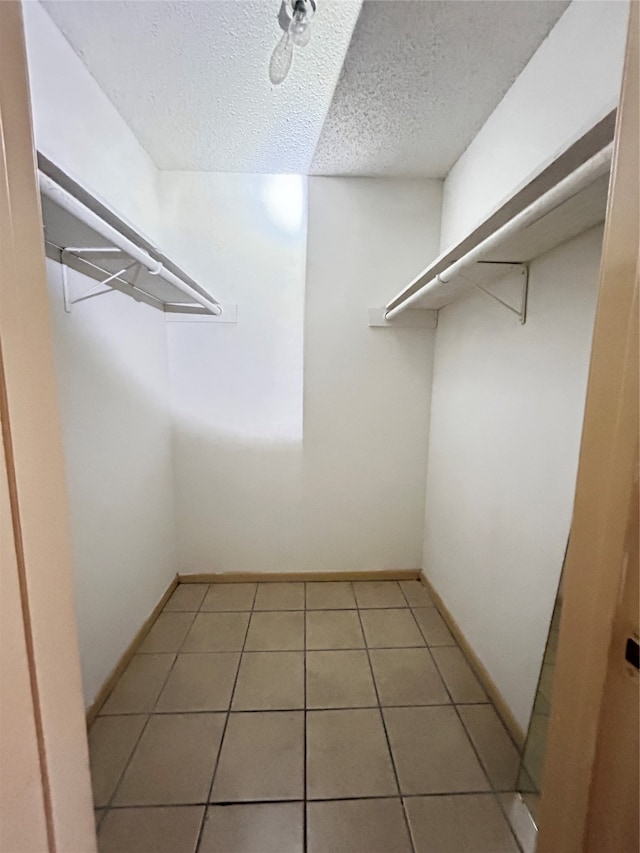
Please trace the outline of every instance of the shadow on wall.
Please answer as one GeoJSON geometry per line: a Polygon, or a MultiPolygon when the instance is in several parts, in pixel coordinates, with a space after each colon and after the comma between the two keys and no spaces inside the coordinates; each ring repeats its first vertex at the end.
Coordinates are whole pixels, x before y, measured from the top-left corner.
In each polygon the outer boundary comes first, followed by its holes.
{"type": "Polygon", "coordinates": [[[419,329],[368,329],[367,309],[382,302],[394,277],[409,277],[424,258],[425,240],[437,249],[441,183],[313,178],[313,184],[298,176],[164,174],[161,198],[168,211],[167,242],[193,273],[214,282],[217,293],[240,305],[237,325],[169,322],[168,334],[174,431],[179,559],[181,571],[277,571],[415,568],[421,565],[424,489],[433,334],[419,329]],[[307,185],[310,223],[307,232],[307,185]]]}
{"type": "Polygon", "coordinates": [[[181,572],[302,571],[413,568],[421,566],[424,489],[433,335],[420,329],[404,329],[401,334],[368,328],[366,296],[345,297],[339,281],[334,284],[333,306],[327,313],[304,310],[304,281],[290,281],[294,310],[275,336],[260,318],[260,306],[242,305],[238,325],[225,327],[206,323],[169,323],[169,338],[172,384],[178,540],[181,572]],[[337,325],[332,310],[343,318],[337,325]]]}
{"type": "Polygon", "coordinates": [[[178,471],[176,499],[178,510],[179,549],[181,556],[180,571],[287,571],[297,565],[302,548],[301,503],[303,493],[302,442],[245,438],[208,427],[203,428],[178,418],[174,426],[174,452],[178,471]]]}
{"type": "Polygon", "coordinates": [[[368,452],[345,454],[345,447],[308,449],[302,441],[250,441],[178,420],[175,424],[174,443],[176,463],[179,467],[176,492],[180,567],[183,572],[216,571],[310,571],[390,568],[416,568],[420,564],[411,540],[415,527],[422,522],[423,506],[420,491],[412,486],[414,470],[398,469],[392,452],[372,459],[368,452]],[[399,559],[397,539],[407,529],[405,559],[399,559]]]}
{"type": "MultiPolygon", "coordinates": [[[[74,560],[74,583],[85,700],[89,702],[176,573],[174,498],[165,324],[163,315],[116,292],[77,304],[69,315],[64,312],[59,265],[47,260],[69,499],[74,560]]],[[[96,283],[70,270],[71,286],[85,292],[96,283]]]]}

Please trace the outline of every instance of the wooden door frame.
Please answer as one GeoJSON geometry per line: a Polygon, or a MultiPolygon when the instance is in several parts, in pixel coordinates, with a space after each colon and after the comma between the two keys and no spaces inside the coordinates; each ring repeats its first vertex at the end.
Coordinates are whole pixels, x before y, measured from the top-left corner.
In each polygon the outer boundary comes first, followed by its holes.
{"type": "MultiPolygon", "coordinates": [[[[599,290],[570,544],[565,567],[563,605],[542,796],[538,853],[576,853],[590,849],[587,838],[593,782],[599,766],[596,762],[605,684],[610,667],[624,665],[624,646],[614,641],[618,601],[624,578],[625,545],[638,447],[638,387],[629,378],[636,370],[634,344],[638,333],[639,171],[638,112],[639,98],[639,0],[632,0],[622,93],[618,114],[613,164],[603,246],[599,290]]],[[[613,813],[603,819],[616,820],[613,813]]]]}
{"type": "MultiPolygon", "coordinates": [[[[31,117],[27,62],[21,4],[15,0],[0,1],[0,326],[2,430],[20,597],[19,611],[14,616],[23,625],[34,715],[49,853],[94,853],[96,844],[73,593],[70,530],[56,378],[54,371],[51,325],[31,117]]],[[[29,820],[29,813],[2,813],[3,821],[29,820]]],[[[0,666],[12,650],[1,648],[0,666]]],[[[24,729],[23,736],[33,738],[33,730],[24,729]]]]}

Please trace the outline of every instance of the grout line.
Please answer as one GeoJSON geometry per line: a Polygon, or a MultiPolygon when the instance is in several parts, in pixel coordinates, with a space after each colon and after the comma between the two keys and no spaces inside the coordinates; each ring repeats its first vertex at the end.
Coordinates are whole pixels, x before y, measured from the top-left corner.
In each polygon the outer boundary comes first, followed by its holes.
{"type": "MultiPolygon", "coordinates": [[[[172,803],[162,802],[154,803],[115,805],[111,807],[109,811],[122,811],[130,809],[185,808],[262,804],[269,805],[276,804],[305,803],[300,799],[285,799],[280,798],[267,800],[252,799],[242,800],[224,800],[213,802],[197,801],[186,803],[172,803]]],[[[366,801],[414,799],[479,795],[486,796],[494,796],[491,791],[470,789],[462,791],[402,794],[395,794],[367,795],[347,797],[318,797],[308,799],[310,803],[366,801]]],[[[105,810],[105,807],[96,807],[101,810],[105,810]]],[[[504,793],[519,793],[517,792],[500,792],[504,793]]]]}
{"type": "MultiPolygon", "coordinates": [[[[485,766],[484,760],[480,756],[480,752],[476,750],[478,757],[485,772],[492,786],[492,790],[496,793],[504,793],[517,790],[516,786],[522,765],[522,755],[520,750],[516,746],[516,750],[520,758],[513,787],[507,790],[496,788],[490,779],[488,770],[485,766]]],[[[477,705],[483,707],[489,706],[495,714],[500,725],[507,736],[508,732],[500,716],[492,702],[487,703],[454,703],[457,705],[463,705],[466,707],[477,705]]],[[[469,739],[475,747],[471,733],[467,725],[456,707],[457,714],[460,718],[469,739]]],[[[509,738],[510,742],[513,743],[512,739],[509,738]]]]}
{"type": "Polygon", "coordinates": [[[334,802],[366,800],[405,799],[416,799],[428,797],[432,798],[439,797],[465,796],[476,795],[492,796],[492,792],[485,790],[480,790],[472,789],[461,791],[448,791],[425,793],[397,794],[397,795],[388,794],[378,795],[367,795],[348,797],[334,797],[312,798],[308,802],[334,802]]]}
{"type": "MultiPolygon", "coordinates": [[[[246,626],[243,643],[239,658],[234,681],[229,700],[229,707],[225,717],[220,743],[213,770],[207,797],[207,802],[204,809],[202,819],[195,846],[194,853],[198,853],[202,838],[205,823],[214,785],[216,775],[224,743],[227,728],[231,712],[230,712],[239,675],[240,667],[251,622],[251,615],[250,615],[246,626]]],[[[252,606],[252,611],[255,604],[258,589],[258,585],[256,584],[252,606]]]]}
{"type": "MultiPolygon", "coordinates": [[[[458,702],[457,704],[469,705],[470,704],[490,704],[493,708],[493,703],[490,698],[469,662],[465,656],[463,651],[457,643],[455,646],[433,646],[429,648],[441,649],[446,648],[456,648],[462,656],[464,662],[471,672],[471,674],[479,686],[485,699],[471,702],[458,702]]],[[[434,654],[434,661],[443,681],[446,680],[445,679],[440,666],[434,654]]]]}
{"type": "MultiPolygon", "coordinates": [[[[143,711],[123,711],[115,713],[100,715],[99,719],[111,719],[119,717],[140,716],[185,715],[237,713],[258,713],[303,711],[303,706],[293,707],[239,708],[235,709],[221,708],[210,708],[199,710],[163,710],[143,711]]],[[[431,707],[445,707],[451,705],[466,707],[477,705],[486,705],[491,703],[465,703],[447,701],[443,702],[423,702],[412,704],[406,704],[394,703],[381,705],[382,708],[408,708],[431,707]]],[[[377,703],[351,706],[336,705],[330,706],[314,706],[307,709],[311,711],[358,710],[378,707],[377,703]]],[[[96,808],[103,808],[103,805],[96,808]]],[[[358,651],[367,651],[363,649],[358,651]]]]}
{"type": "Polygon", "coordinates": [[[178,652],[174,652],[174,659],[160,688],[153,703],[152,709],[148,712],[150,717],[156,713],[156,708],[159,700],[168,682],[170,676],[175,666],[176,662],[178,658],[178,652]]]}
{"type": "MultiPolygon", "coordinates": [[[[427,645],[431,657],[447,693],[449,697],[451,706],[453,707],[464,734],[469,742],[479,764],[479,766],[487,781],[490,787],[490,793],[495,794],[494,787],[477,750],[469,734],[462,718],[455,704],[451,693],[434,657],[431,653],[429,646],[427,645]]],[[[410,611],[420,631],[420,626],[412,610],[410,611]]]]}
{"type": "Polygon", "coordinates": [[[210,589],[210,585],[207,584],[199,606],[198,608],[198,612],[202,612],[202,607],[210,589]]]}
{"type": "MultiPolygon", "coordinates": [[[[524,746],[520,747],[505,724],[503,718],[498,709],[487,692],[482,682],[478,677],[473,666],[467,657],[463,649],[460,645],[456,644],[472,673],[480,685],[483,692],[487,698],[487,702],[461,703],[457,704],[489,704],[495,712],[501,725],[518,753],[522,758],[524,750],[524,746]]],[[[522,766],[522,761],[520,763],[522,766]]]]}
{"type": "MultiPolygon", "coordinates": [[[[509,791],[497,790],[489,774],[488,769],[477,748],[461,714],[459,713],[458,705],[468,706],[473,705],[490,706],[494,711],[501,725],[509,737],[509,738],[520,755],[522,751],[518,748],[503,722],[501,717],[485,690],[488,701],[468,703],[454,702],[452,695],[442,673],[435,657],[431,652],[431,648],[428,646],[431,657],[443,683],[467,738],[490,786],[491,792],[497,800],[497,793],[506,793],[509,791]]],[[[468,665],[473,670],[464,653],[464,652],[456,642],[455,646],[448,646],[449,648],[454,647],[459,649],[468,665]]],[[[517,780],[517,773],[513,785],[514,792],[516,790],[517,780]]],[[[411,612],[419,628],[420,628],[412,608],[411,612]]],[[[436,606],[436,610],[442,618],[442,615],[436,606]]]]}
{"type": "MultiPolygon", "coordinates": [[[[290,707],[276,707],[250,708],[210,708],[199,710],[167,710],[147,712],[134,711],[130,712],[121,712],[116,714],[100,715],[106,719],[111,719],[115,717],[140,716],[200,715],[213,714],[252,714],[276,712],[284,713],[299,712],[305,710],[304,706],[290,707]]],[[[314,706],[306,709],[313,712],[322,711],[364,710],[380,707],[384,709],[400,708],[445,707],[460,705],[464,707],[483,703],[457,703],[450,701],[443,702],[422,702],[410,704],[393,703],[387,704],[370,704],[349,706],[345,705],[333,706],[314,706]]],[[[302,652],[293,652],[297,655],[302,652]]]]}
{"type": "MultiPolygon", "coordinates": [[[[148,655],[157,654],[179,654],[194,624],[197,615],[197,611],[182,611],[178,612],[169,612],[168,615],[183,615],[181,616],[191,615],[192,617],[184,636],[177,650],[165,651],[154,650],[146,651],[138,649],[132,657],[148,655]]],[[[155,622],[151,625],[143,643],[148,639],[161,616],[165,615],[165,611],[161,611],[158,616],[155,622]]]]}
{"type": "MultiPolygon", "coordinates": [[[[105,810],[101,818],[96,827],[96,833],[103,822],[107,813],[113,806],[113,800],[118,790],[129,767],[136,751],[154,713],[159,698],[167,684],[168,680],[177,660],[179,652],[170,652],[174,658],[159,689],[150,712],[141,712],[141,716],[146,714],[147,718],[120,775],[119,776],[107,805],[103,807],[105,810]]],[[[193,625],[197,612],[193,612],[193,618],[182,642],[180,647],[181,649],[193,625]]],[[[148,635],[162,613],[167,612],[163,608],[158,615],[155,622],[151,625],[147,634],[148,635]]],[[[121,675],[117,683],[114,685],[110,695],[112,695],[118,685],[121,675]]],[[[101,716],[108,717],[121,715],[103,715],[97,714],[96,720],[101,716]]],[[[132,660],[136,657],[133,655],[132,660]]],[[[175,587],[178,588],[179,584],[175,587]]]]}
{"type": "MultiPolygon", "coordinates": [[[[366,652],[378,705],[377,709],[381,720],[395,779],[397,789],[397,793],[400,800],[406,830],[413,853],[416,853],[407,813],[404,805],[398,772],[390,741],[385,719],[383,712],[374,670],[371,661],[370,651],[367,644],[366,652]]],[[[366,642],[360,609],[357,610],[361,629],[366,642]]],[[[404,598],[401,587],[396,583],[404,598]]],[[[355,590],[353,590],[354,595],[355,597],[355,590]]]]}
{"type": "MultiPolygon", "coordinates": [[[[458,704],[463,705],[474,705],[476,704],[484,706],[489,705],[497,715],[500,722],[506,730],[500,716],[494,706],[489,697],[489,701],[484,703],[454,703],[452,695],[435,658],[431,653],[430,647],[427,645],[432,659],[448,694],[452,705],[466,737],[469,742],[481,768],[490,786],[490,792],[496,797],[497,793],[505,793],[505,791],[497,791],[479,751],[476,747],[464,721],[458,709],[458,704]]],[[[420,628],[412,608],[411,612],[420,630],[420,628]]],[[[514,781],[514,790],[517,783],[517,777],[514,781]]],[[[460,648],[457,643],[455,647],[460,648]]]]}
{"type": "Polygon", "coordinates": [[[485,776],[490,787],[490,792],[495,795],[497,793],[496,789],[478,749],[477,749],[460,713],[456,705],[452,704],[463,731],[475,755],[481,769],[485,776]]]}
{"type": "MultiPolygon", "coordinates": [[[[144,655],[159,654],[169,655],[169,654],[192,655],[205,655],[228,654],[239,653],[241,648],[233,649],[193,651],[180,651],[144,653],[144,655]]],[[[308,648],[307,651],[314,652],[332,652],[355,651],[365,651],[366,645],[356,647],[328,647],[308,648]]],[[[295,648],[251,649],[245,650],[245,654],[254,654],[304,651],[303,647],[295,648]]],[[[382,646],[368,646],[373,650],[388,650],[421,649],[425,648],[425,643],[418,645],[382,646]]],[[[492,704],[489,699],[485,701],[464,702],[458,704],[492,704]]],[[[428,648],[453,648],[453,646],[432,646],[428,648]]]]}
{"type": "MultiPolygon", "coordinates": [[[[416,843],[409,818],[409,816],[405,800],[406,799],[401,790],[400,792],[402,809],[405,823],[408,833],[412,850],[416,853],[416,843]]],[[[409,610],[421,636],[422,636],[425,641],[425,645],[432,660],[433,660],[427,641],[422,632],[412,609],[409,607],[409,610]]],[[[400,588],[403,597],[407,603],[408,606],[409,602],[404,590],[400,584],[397,584],[400,588]]],[[[447,694],[450,700],[452,698],[447,689],[447,694]]],[[[390,740],[388,741],[390,752],[391,752],[390,740]]],[[[385,724],[385,734],[386,732],[386,722],[385,724]]],[[[384,721],[384,713],[382,715],[384,721]]]]}
{"type": "MultiPolygon", "coordinates": [[[[245,608],[225,609],[227,608],[208,610],[210,609],[204,609],[204,603],[211,589],[217,586],[218,584],[207,583],[207,589],[198,610],[199,613],[218,613],[225,612],[229,613],[238,612],[250,612],[253,607],[253,601],[250,608],[245,608]]],[[[253,595],[254,601],[257,588],[257,583],[255,583],[254,596],[253,595]]],[[[250,587],[251,583],[243,584],[243,586],[250,587]]]]}
{"type": "MultiPolygon", "coordinates": [[[[119,714],[101,714],[102,717],[127,716],[147,716],[144,724],[107,804],[97,807],[102,813],[95,827],[98,831],[109,811],[131,808],[154,808],[171,805],[165,803],[138,805],[115,805],[113,801],[152,717],[167,714],[225,714],[225,720],[207,799],[204,803],[180,803],[175,806],[204,806],[203,815],[197,839],[196,850],[200,847],[207,812],[210,802],[228,723],[232,713],[261,713],[304,710],[304,733],[303,800],[253,800],[223,801],[215,805],[223,805],[282,802],[286,803],[303,802],[304,851],[307,852],[307,802],[320,802],[395,799],[401,800],[406,826],[413,849],[415,849],[404,801],[416,797],[453,796],[475,794],[490,794],[497,803],[520,851],[522,847],[497,794],[518,793],[514,790],[497,790],[491,780],[457,707],[470,705],[491,706],[502,723],[502,719],[489,698],[484,702],[454,702],[448,686],[432,652],[432,648],[459,648],[467,662],[467,658],[457,642],[447,646],[433,646],[428,643],[406,594],[399,581],[389,581],[400,588],[407,607],[362,607],[356,602],[355,608],[319,608],[310,610],[307,606],[307,592],[306,581],[304,587],[304,608],[256,611],[255,604],[259,587],[256,582],[251,608],[247,610],[232,610],[202,611],[207,592],[203,596],[199,611],[161,611],[161,613],[193,613],[193,618],[177,652],[149,652],[136,654],[173,654],[174,658],[155,699],[152,712],[127,712],[119,714]],[[397,795],[317,798],[308,799],[307,784],[307,710],[331,711],[371,709],[375,707],[379,711],[397,785],[397,795]],[[445,792],[425,794],[401,794],[399,779],[382,708],[448,707],[453,706],[465,734],[490,785],[490,790],[445,792]],[[302,651],[304,656],[304,708],[280,709],[273,708],[231,711],[231,707],[253,613],[303,612],[303,650],[277,649],[254,650],[246,654],[254,654],[302,651]],[[156,711],[157,704],[176,663],[179,654],[237,654],[238,660],[235,677],[227,709],[199,711],[156,711]],[[307,709],[307,651],[317,652],[366,651],[378,705],[307,709]],[[370,650],[385,649],[412,649],[427,648],[449,698],[449,703],[410,705],[388,705],[382,706],[371,661],[370,650]],[[183,647],[195,621],[196,615],[200,613],[249,613],[241,650],[182,652],[183,647]],[[354,612],[358,613],[358,618],[363,636],[364,647],[345,649],[307,649],[306,612],[354,612]],[[391,646],[369,647],[365,637],[361,611],[382,610],[403,610],[410,609],[411,614],[426,645],[416,646],[391,646]]],[[[350,581],[350,587],[355,599],[354,581],[350,581]]],[[[435,605],[436,612],[441,613],[435,605]]]]}
{"type": "Polygon", "coordinates": [[[356,606],[342,607],[315,607],[261,608],[244,607],[240,608],[229,608],[203,609],[204,608],[177,610],[162,610],[159,614],[179,615],[189,613],[199,614],[254,612],[258,613],[277,612],[340,612],[360,610],[366,611],[377,610],[437,609],[436,605],[414,605],[410,604],[362,606],[356,603],[356,606]]]}
{"type": "Polygon", "coordinates": [[[101,811],[99,818],[95,822],[95,826],[96,836],[97,836],[100,828],[109,810],[108,807],[94,806],[93,810],[94,812],[94,820],[96,816],[95,813],[97,811],[101,811]]]}
{"type": "Polygon", "coordinates": [[[307,585],[305,582],[304,587],[304,597],[305,613],[303,621],[303,643],[304,647],[303,658],[303,673],[304,683],[303,687],[304,695],[304,720],[303,743],[303,796],[304,800],[303,805],[303,852],[307,853],[308,849],[307,803],[307,765],[308,761],[307,754],[307,622],[306,618],[307,604],[307,585]]]}
{"type": "MultiPolygon", "coordinates": [[[[136,751],[147,728],[152,717],[152,712],[146,713],[147,719],[142,727],[138,737],[112,791],[106,809],[110,809],[112,806],[114,797],[115,797],[136,751]]],[[[164,688],[168,678],[177,658],[177,654],[175,654],[171,667],[170,667],[154,702],[154,708],[160,694],[164,688]]]]}
{"type": "MultiPolygon", "coordinates": [[[[520,766],[522,766],[522,758],[524,751],[524,745],[520,746],[516,741],[509,728],[505,723],[501,713],[489,695],[482,680],[476,673],[476,668],[467,655],[463,647],[456,641],[454,636],[454,645],[445,647],[452,648],[457,648],[460,652],[465,662],[480,685],[483,692],[487,697],[487,702],[467,703],[457,703],[460,704],[490,704],[497,715],[502,725],[521,758],[520,766]]],[[[437,612],[445,624],[449,633],[453,636],[448,624],[441,611],[434,602],[433,606],[435,607],[437,612]]],[[[439,646],[439,648],[444,648],[444,646],[439,646]]]]}
{"type": "MultiPolygon", "coordinates": [[[[149,724],[158,701],[166,685],[170,675],[174,667],[178,656],[178,652],[170,652],[175,656],[162,683],[154,701],[151,712],[147,712],[147,718],[143,726],[132,750],[118,779],[106,808],[110,809],[117,792],[129,767],[135,753],[149,724]]],[[[112,691],[112,695],[115,690],[120,680],[119,678],[112,691]]],[[[189,629],[190,630],[193,623],[193,619],[189,629]]],[[[103,814],[100,824],[104,818],[103,814]]],[[[149,633],[153,626],[150,626],[149,633]]],[[[103,715],[107,717],[112,715],[103,715]]],[[[185,639],[189,632],[185,635],[185,639]]]]}

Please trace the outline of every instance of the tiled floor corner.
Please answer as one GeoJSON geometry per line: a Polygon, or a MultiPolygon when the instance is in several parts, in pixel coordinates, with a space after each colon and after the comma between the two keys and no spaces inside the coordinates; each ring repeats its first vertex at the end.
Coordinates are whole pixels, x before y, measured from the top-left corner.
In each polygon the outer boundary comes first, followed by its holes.
{"type": "Polygon", "coordinates": [[[506,819],[517,772],[518,753],[487,696],[424,587],[419,581],[179,584],[94,721],[89,739],[100,853],[432,853],[516,853],[520,849],[506,819]]]}

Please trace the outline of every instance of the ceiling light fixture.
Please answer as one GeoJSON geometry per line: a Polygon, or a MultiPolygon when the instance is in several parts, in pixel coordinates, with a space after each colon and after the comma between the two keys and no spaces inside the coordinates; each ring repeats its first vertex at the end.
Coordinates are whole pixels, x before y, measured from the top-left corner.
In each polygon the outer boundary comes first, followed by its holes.
{"type": "Polygon", "coordinates": [[[305,47],[309,42],[311,34],[310,23],[316,11],[316,0],[282,0],[278,16],[278,21],[283,33],[272,54],[269,69],[269,76],[272,83],[277,86],[285,80],[292,64],[294,47],[305,47]]]}

